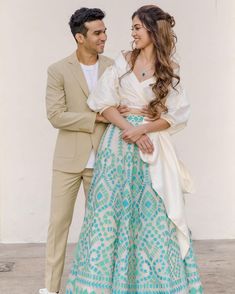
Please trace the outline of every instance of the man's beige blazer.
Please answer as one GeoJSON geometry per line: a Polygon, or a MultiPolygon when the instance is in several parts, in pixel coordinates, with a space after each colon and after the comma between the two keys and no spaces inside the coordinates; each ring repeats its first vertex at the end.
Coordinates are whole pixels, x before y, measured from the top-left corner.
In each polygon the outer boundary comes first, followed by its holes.
{"type": "MultiPolygon", "coordinates": [[[[72,55],[52,65],[48,69],[48,77],[46,95],[46,100],[47,116],[52,125],[59,130],[54,153],[53,168],[54,169],[66,172],[75,173],[82,171],[85,167],[89,157],[92,147],[97,151],[98,146],[105,129],[106,125],[102,123],[95,123],[96,114],[90,110],[87,104],[87,99],[89,92],[86,81],[75,51],[72,55]]],[[[100,77],[106,68],[114,62],[110,58],[99,55],[99,62],[98,77],[100,77]]]]}

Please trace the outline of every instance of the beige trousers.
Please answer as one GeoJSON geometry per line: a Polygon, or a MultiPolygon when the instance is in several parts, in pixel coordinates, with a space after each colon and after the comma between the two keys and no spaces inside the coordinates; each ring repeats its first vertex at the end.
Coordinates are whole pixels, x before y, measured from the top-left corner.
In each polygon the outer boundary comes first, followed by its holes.
{"type": "Polygon", "coordinates": [[[84,191],[87,200],[88,189],[92,178],[93,169],[85,169],[79,173],[68,173],[55,170],[53,171],[52,184],[52,190],[51,209],[46,251],[46,288],[51,292],[55,292],[59,291],[63,272],[65,257],[68,236],[70,225],[72,221],[73,213],[76,199],[82,181],[83,181],[84,191]]]}

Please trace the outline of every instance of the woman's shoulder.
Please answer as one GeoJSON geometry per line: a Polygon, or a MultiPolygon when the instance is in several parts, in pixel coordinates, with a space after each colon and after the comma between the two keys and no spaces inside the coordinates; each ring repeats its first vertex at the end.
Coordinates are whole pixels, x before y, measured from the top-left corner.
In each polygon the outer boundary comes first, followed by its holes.
{"type": "Polygon", "coordinates": [[[118,54],[116,58],[115,59],[115,60],[119,60],[119,59],[123,60],[127,62],[130,60],[131,52],[132,51],[121,50],[118,54]]]}
{"type": "Polygon", "coordinates": [[[129,66],[131,54],[131,51],[128,51],[122,50],[117,56],[115,59],[115,65],[119,68],[125,69],[126,70],[129,66]]]}
{"type": "Polygon", "coordinates": [[[121,53],[128,63],[130,60],[132,51],[130,51],[122,50],[121,53]]]}

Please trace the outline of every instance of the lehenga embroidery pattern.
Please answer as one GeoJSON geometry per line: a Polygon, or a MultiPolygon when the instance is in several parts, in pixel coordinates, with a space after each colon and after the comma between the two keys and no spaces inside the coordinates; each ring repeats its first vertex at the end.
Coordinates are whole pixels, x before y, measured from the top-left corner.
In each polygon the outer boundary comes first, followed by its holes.
{"type": "MultiPolygon", "coordinates": [[[[67,285],[66,294],[83,293],[107,293],[122,294],[132,293],[145,294],[150,293],[161,294],[188,293],[192,294],[203,293],[192,247],[184,260],[182,260],[179,247],[177,242],[175,226],[167,216],[163,202],[152,188],[148,165],[141,160],[137,146],[133,144],[126,144],[121,137],[121,130],[111,124],[102,139],[97,156],[95,170],[88,197],[88,205],[70,276],[67,285]]],[[[143,116],[131,115],[127,118],[134,126],[142,122],[143,116]]]]}

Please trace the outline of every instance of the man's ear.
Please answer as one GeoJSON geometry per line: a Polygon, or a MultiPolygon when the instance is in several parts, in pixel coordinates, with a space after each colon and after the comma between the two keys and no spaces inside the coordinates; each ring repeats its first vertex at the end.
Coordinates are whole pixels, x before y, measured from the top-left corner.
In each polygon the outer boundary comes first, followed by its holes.
{"type": "Polygon", "coordinates": [[[82,44],[84,41],[84,35],[80,33],[76,33],[75,38],[79,44],[82,44]]]}

